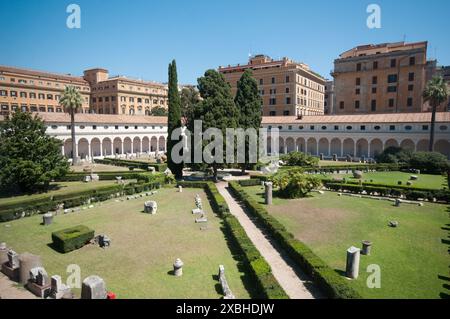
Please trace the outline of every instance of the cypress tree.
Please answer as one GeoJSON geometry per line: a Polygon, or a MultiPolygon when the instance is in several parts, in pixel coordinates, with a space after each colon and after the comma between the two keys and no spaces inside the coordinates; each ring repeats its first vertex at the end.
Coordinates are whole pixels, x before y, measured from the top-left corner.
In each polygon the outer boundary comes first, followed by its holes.
{"type": "Polygon", "coordinates": [[[181,119],[181,103],[178,88],[177,72],[176,65],[176,61],[174,60],[169,64],[168,73],[169,78],[168,91],[168,99],[169,103],[168,112],[168,127],[167,150],[168,168],[170,169],[177,179],[181,179],[183,174],[183,163],[174,163],[172,159],[172,154],[171,154],[173,146],[179,142],[179,140],[172,141],[171,137],[172,131],[182,126],[181,119]]]}
{"type": "MultiPolygon", "coordinates": [[[[262,101],[258,91],[258,86],[256,80],[254,79],[250,70],[246,70],[241,77],[237,84],[237,91],[235,99],[235,103],[239,113],[238,120],[238,127],[243,129],[254,128],[258,133],[261,123],[261,115],[262,101]]],[[[248,138],[246,138],[245,145],[245,163],[240,164],[243,173],[252,166],[249,162],[249,143],[248,138]]]]}

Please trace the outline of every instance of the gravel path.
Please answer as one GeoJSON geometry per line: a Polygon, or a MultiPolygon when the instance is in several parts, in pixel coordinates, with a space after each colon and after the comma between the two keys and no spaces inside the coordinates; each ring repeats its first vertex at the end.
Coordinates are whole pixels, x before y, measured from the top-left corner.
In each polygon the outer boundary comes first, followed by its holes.
{"type": "Polygon", "coordinates": [[[0,299],[37,299],[37,297],[27,290],[25,288],[17,286],[17,283],[12,281],[2,273],[0,273],[0,299]]]}
{"type": "Polygon", "coordinates": [[[241,206],[231,194],[227,187],[228,182],[223,182],[216,184],[220,193],[226,201],[232,214],[237,218],[252,242],[271,267],[274,276],[291,299],[305,299],[324,298],[317,287],[304,272],[295,265],[289,257],[284,254],[277,244],[271,241],[255,224],[250,217],[246,214],[241,206]]]}

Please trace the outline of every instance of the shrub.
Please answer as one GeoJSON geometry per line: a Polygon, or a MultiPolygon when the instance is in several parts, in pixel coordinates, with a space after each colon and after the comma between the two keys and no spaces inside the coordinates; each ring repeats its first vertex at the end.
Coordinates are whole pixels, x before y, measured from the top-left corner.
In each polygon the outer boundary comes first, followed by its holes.
{"type": "Polygon", "coordinates": [[[303,171],[300,169],[292,169],[294,170],[281,171],[273,176],[272,180],[273,180],[275,186],[279,188],[279,195],[285,198],[299,198],[304,197],[315,188],[319,187],[321,183],[320,179],[315,176],[303,174],[303,171]]]}
{"type": "Polygon", "coordinates": [[[83,225],[79,225],[74,227],[69,228],[52,233],[52,241],[55,249],[63,253],[65,253],[81,248],[94,238],[94,231],[87,227],[83,225]]]}
{"type": "Polygon", "coordinates": [[[320,160],[316,157],[311,156],[301,152],[290,152],[290,153],[283,155],[282,155],[280,159],[288,166],[317,166],[320,160]]]}

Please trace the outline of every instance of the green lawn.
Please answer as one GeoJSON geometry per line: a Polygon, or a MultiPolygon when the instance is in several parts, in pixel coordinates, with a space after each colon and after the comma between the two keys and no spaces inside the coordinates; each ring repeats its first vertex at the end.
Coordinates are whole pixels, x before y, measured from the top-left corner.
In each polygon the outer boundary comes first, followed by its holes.
{"type": "Polygon", "coordinates": [[[56,216],[53,224],[49,226],[40,225],[43,216],[35,216],[0,224],[0,242],[4,242],[19,253],[27,251],[41,256],[45,267],[49,275],[60,274],[65,281],[67,264],[80,264],[83,278],[95,274],[105,279],[108,290],[115,292],[119,298],[221,298],[221,293],[217,277],[219,264],[225,265],[226,275],[231,289],[238,298],[249,298],[253,288],[230,249],[228,240],[222,231],[222,220],[213,214],[204,192],[198,189],[185,189],[179,194],[175,189],[163,188],[154,196],[119,202],[109,200],[94,208],[75,213],[56,216]],[[85,225],[95,230],[95,234],[107,234],[112,240],[111,248],[105,249],[90,245],[66,254],[61,254],[49,247],[52,232],[80,224],[85,225]],[[200,230],[201,225],[194,222],[195,217],[190,210],[195,207],[194,199],[196,192],[201,195],[208,218],[207,230],[200,230]],[[169,273],[176,258],[181,258],[185,264],[182,277],[175,277],[169,273]],[[142,213],[144,201],[150,199],[158,202],[158,211],[156,215],[142,213]]]}
{"type": "MultiPolygon", "coordinates": [[[[80,191],[95,189],[113,185],[117,182],[112,180],[110,181],[101,181],[85,183],[86,182],[57,182],[51,183],[51,188],[48,192],[29,195],[24,195],[9,197],[0,197],[0,206],[10,204],[16,203],[21,201],[25,201],[47,197],[50,195],[60,195],[72,193],[80,191]]],[[[130,180],[124,181],[129,182],[130,180]]]]}
{"type": "MultiPolygon", "coordinates": [[[[92,168],[93,173],[112,172],[127,172],[129,171],[127,167],[123,167],[96,163],[96,164],[73,166],[71,168],[71,172],[83,172],[84,167],[85,168],[92,168]]],[[[143,171],[143,170],[135,168],[133,171],[143,171]]]]}
{"type": "Polygon", "coordinates": [[[319,163],[319,167],[336,166],[345,166],[360,165],[364,165],[364,164],[357,162],[350,162],[338,161],[324,160],[320,160],[319,163]]]}
{"type": "MultiPolygon", "coordinates": [[[[448,188],[446,177],[442,175],[435,175],[423,174],[417,175],[419,180],[413,181],[410,180],[410,176],[415,174],[396,171],[391,171],[389,172],[375,172],[363,173],[363,182],[370,182],[371,180],[375,183],[397,186],[399,181],[401,181],[403,186],[406,186],[408,181],[412,182],[412,187],[422,188],[437,189],[448,188]]],[[[328,178],[332,177],[341,178],[345,177],[351,181],[359,181],[356,179],[354,179],[352,173],[348,174],[336,174],[330,175],[324,174],[320,175],[324,178],[328,178]]]]}
{"type": "MultiPolygon", "coordinates": [[[[274,198],[274,204],[267,209],[297,238],[305,243],[332,267],[341,273],[345,271],[346,251],[352,245],[361,248],[361,240],[369,240],[373,242],[372,256],[361,256],[360,277],[351,284],[366,298],[437,298],[450,295],[449,284],[449,251],[450,209],[444,205],[427,203],[422,207],[404,204],[399,208],[394,207],[391,202],[366,199],[353,198],[345,196],[339,197],[335,192],[326,192],[322,195],[315,193],[309,198],[293,200],[274,198]],[[369,264],[378,264],[381,268],[381,289],[369,289],[366,285],[368,274],[366,270],[369,264]],[[400,226],[394,229],[387,226],[390,220],[397,220],[400,226]]],[[[262,187],[245,187],[246,191],[263,203],[262,187]]]]}

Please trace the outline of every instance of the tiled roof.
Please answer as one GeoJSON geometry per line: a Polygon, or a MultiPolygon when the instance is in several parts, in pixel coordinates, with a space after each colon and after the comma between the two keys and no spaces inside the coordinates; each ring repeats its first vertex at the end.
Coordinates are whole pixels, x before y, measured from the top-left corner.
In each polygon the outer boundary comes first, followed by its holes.
{"type": "Polygon", "coordinates": [[[12,67],[8,66],[1,66],[0,64],[0,73],[5,72],[10,73],[14,73],[32,76],[41,77],[52,79],[56,79],[70,81],[78,82],[81,84],[85,85],[89,85],[87,81],[85,81],[82,77],[63,74],[45,72],[28,69],[12,67]]]}
{"type": "MultiPolygon", "coordinates": [[[[108,124],[156,124],[167,125],[167,117],[159,116],[130,115],[119,115],[97,114],[77,113],[75,116],[75,123],[85,123],[108,124]]],[[[50,123],[70,123],[70,117],[68,113],[46,113],[37,113],[45,122],[50,123]]]]}
{"type": "MultiPolygon", "coordinates": [[[[333,115],[311,116],[305,116],[301,119],[299,119],[295,116],[285,116],[263,117],[262,124],[302,124],[343,123],[427,123],[431,122],[431,112],[426,113],[406,113],[384,114],[356,115],[333,115]]],[[[438,112],[436,115],[436,122],[450,122],[450,112],[438,112]]]]}

